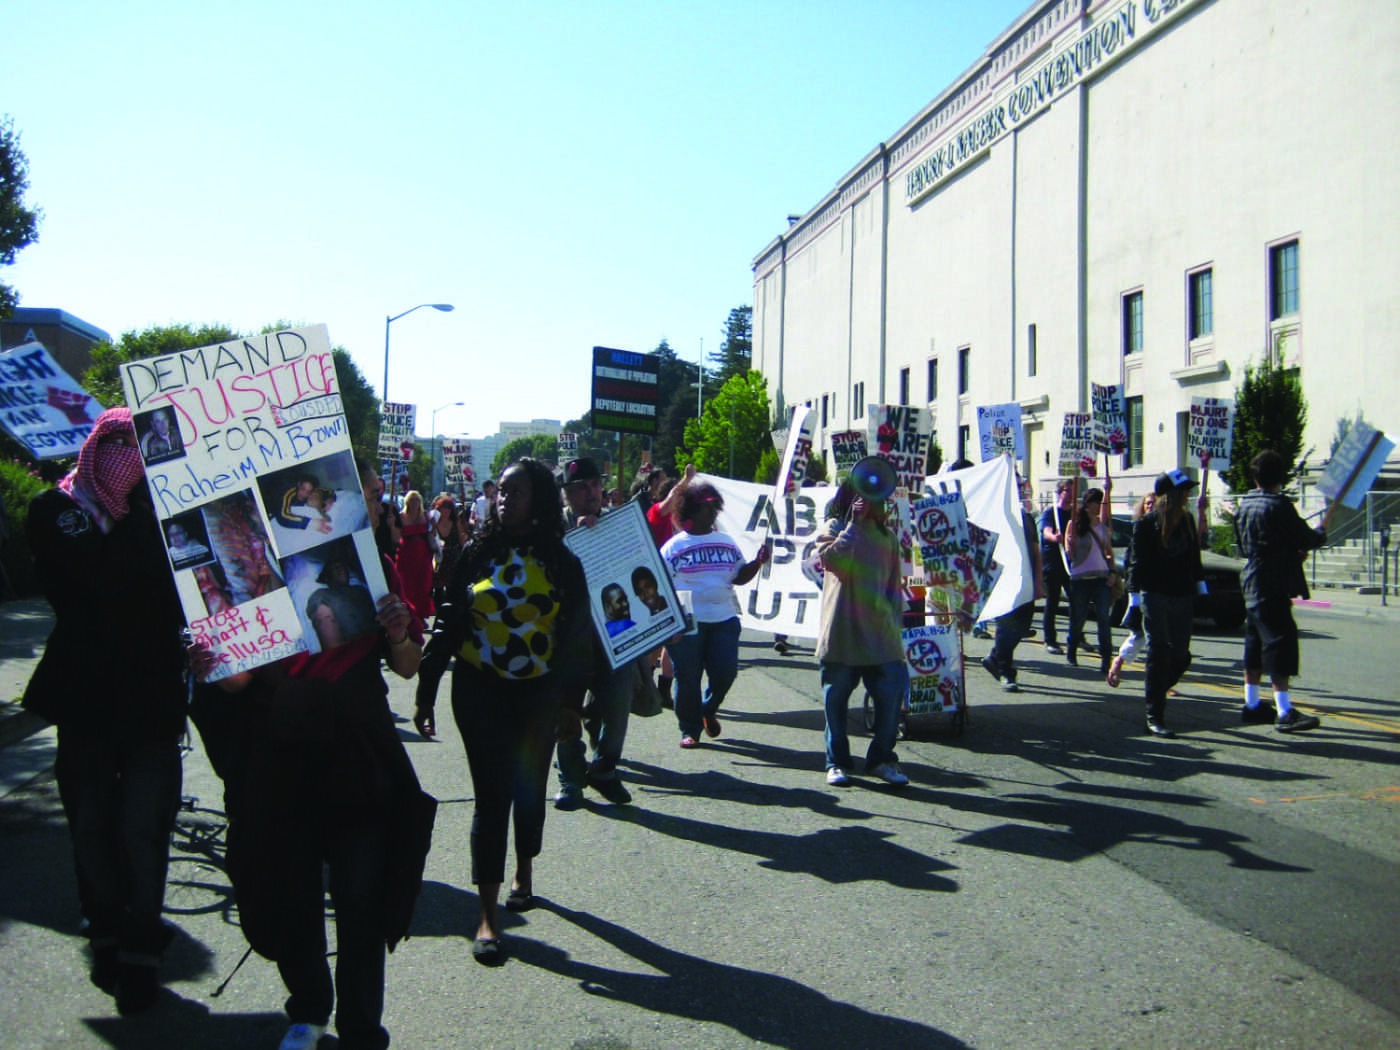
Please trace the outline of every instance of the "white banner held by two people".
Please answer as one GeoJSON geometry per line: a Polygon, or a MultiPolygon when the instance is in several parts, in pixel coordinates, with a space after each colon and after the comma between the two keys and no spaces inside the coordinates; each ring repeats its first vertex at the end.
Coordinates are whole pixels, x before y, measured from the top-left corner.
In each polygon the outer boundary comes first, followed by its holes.
{"type": "Polygon", "coordinates": [[[124,364],[121,377],[146,466],[146,478],[166,542],[179,596],[195,640],[208,644],[219,661],[211,681],[297,653],[330,649],[377,630],[376,601],[388,592],[353,456],[326,327],[317,326],[275,332],[124,364]],[[161,419],[174,423],[163,434],[161,419]]]}

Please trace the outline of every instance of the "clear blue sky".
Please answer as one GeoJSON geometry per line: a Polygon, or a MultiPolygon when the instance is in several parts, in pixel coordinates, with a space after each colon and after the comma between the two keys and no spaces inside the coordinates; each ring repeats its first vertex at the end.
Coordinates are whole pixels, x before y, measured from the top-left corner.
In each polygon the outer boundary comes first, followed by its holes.
{"type": "Polygon", "coordinates": [[[382,381],[385,317],[425,302],[453,303],[452,314],[420,310],[392,324],[389,398],[418,403],[421,434],[436,407],[439,433],[489,435],[501,420],[573,419],[587,410],[592,345],[651,351],[664,336],[684,359],[716,351],[729,309],[752,302],[752,259],[785,228],[785,215],[808,211],[850,168],[936,96],[1030,5],[1022,0],[678,3],[276,2],[42,2],[7,5],[0,111],[11,115],[32,168],[28,202],[44,211],[39,238],[3,275],[30,307],[60,307],[114,334],[178,321],[255,330],[270,322],[327,323],[332,341],[349,349],[377,392],[382,381]]]}

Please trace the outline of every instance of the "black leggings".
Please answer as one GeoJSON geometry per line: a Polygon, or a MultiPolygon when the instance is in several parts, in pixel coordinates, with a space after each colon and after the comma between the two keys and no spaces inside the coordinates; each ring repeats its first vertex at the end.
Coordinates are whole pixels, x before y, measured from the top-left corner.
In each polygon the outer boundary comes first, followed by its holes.
{"type": "Polygon", "coordinates": [[[549,767],[563,698],[549,676],[526,680],[504,680],[491,671],[478,671],[459,662],[453,675],[452,702],[454,717],[465,748],[474,791],[475,807],[470,835],[471,882],[476,885],[504,883],[508,833],[513,809],[516,855],[532,858],[541,853],[549,767]]]}

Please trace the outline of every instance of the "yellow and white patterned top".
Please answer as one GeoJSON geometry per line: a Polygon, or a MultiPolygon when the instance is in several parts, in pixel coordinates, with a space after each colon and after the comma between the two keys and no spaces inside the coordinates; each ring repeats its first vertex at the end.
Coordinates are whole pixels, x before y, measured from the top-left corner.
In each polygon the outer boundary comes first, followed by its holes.
{"type": "Polygon", "coordinates": [[[544,565],[532,555],[512,549],[493,562],[488,576],[473,585],[474,598],[471,610],[471,630],[460,652],[461,657],[475,667],[488,668],[506,679],[529,679],[547,674],[554,644],[553,630],[560,608],[560,596],[544,565]]]}

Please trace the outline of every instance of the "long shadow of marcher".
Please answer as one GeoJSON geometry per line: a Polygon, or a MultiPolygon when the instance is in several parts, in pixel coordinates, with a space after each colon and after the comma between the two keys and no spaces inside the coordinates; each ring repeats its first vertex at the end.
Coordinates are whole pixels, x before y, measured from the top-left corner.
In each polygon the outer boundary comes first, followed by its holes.
{"type": "Polygon", "coordinates": [[[533,940],[515,939],[511,945],[518,960],[578,982],[583,991],[657,1013],[726,1026],[760,1045],[803,1050],[816,1046],[914,1046],[939,1050],[953,1050],[967,1045],[946,1033],[917,1022],[875,1013],[833,999],[807,986],[784,977],[707,960],[669,949],[611,922],[543,900],[541,905],[660,974],[626,972],[571,959],[565,951],[533,940]]]}

